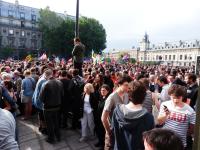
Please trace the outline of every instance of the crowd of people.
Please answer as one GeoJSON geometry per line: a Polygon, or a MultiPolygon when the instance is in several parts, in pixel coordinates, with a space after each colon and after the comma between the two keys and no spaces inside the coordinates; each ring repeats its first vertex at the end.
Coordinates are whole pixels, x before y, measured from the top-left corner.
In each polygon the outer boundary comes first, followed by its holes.
{"type": "MultiPolygon", "coordinates": [[[[18,115],[23,115],[22,120],[28,120],[34,114],[38,113],[38,130],[43,134],[47,135],[46,141],[52,144],[61,140],[61,128],[72,130],[81,129],[81,136],[79,140],[81,142],[98,138],[98,142],[94,145],[100,149],[111,150],[174,150],[188,150],[192,148],[193,140],[193,134],[196,117],[195,111],[198,93],[198,78],[194,73],[194,68],[185,68],[156,65],[152,66],[137,64],[94,64],[90,62],[83,62],[82,55],[74,66],[72,63],[59,64],[54,61],[34,61],[30,62],[20,61],[2,61],[0,64],[0,98],[1,96],[0,105],[0,149],[9,149],[14,150],[19,148],[17,142],[17,134],[15,119],[18,115]]],[[[79,53],[74,49],[73,54],[79,53]]],[[[82,49],[83,45],[77,48],[82,49]]]]}

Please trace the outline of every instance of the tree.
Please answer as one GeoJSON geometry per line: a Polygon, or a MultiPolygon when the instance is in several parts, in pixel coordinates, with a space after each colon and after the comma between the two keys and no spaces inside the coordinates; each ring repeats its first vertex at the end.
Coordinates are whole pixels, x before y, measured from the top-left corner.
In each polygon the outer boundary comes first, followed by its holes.
{"type": "Polygon", "coordinates": [[[96,53],[101,54],[103,49],[107,48],[106,47],[106,32],[102,24],[98,23],[100,22],[96,20],[96,19],[84,17],[81,17],[80,20],[80,38],[85,45],[86,47],[86,56],[91,55],[91,51],[93,50],[95,54],[96,53]]]}
{"type": "Polygon", "coordinates": [[[12,56],[14,51],[15,50],[9,47],[4,47],[6,48],[2,48],[0,53],[1,53],[2,58],[7,58],[12,56]]]}
{"type": "Polygon", "coordinates": [[[49,10],[49,8],[44,8],[46,9],[41,9],[40,12],[39,27],[40,29],[43,33],[43,46],[44,50],[47,50],[47,53],[52,54],[58,54],[62,53],[63,47],[63,42],[65,39],[64,34],[65,36],[65,30],[63,32],[63,29],[65,29],[65,24],[65,20],[57,15],[56,13],[49,10]]]}
{"type": "MultiPolygon", "coordinates": [[[[75,21],[72,19],[65,17],[67,18],[62,18],[58,16],[55,12],[50,11],[49,8],[45,8],[47,9],[41,9],[40,12],[39,27],[40,29],[43,33],[43,49],[47,51],[48,54],[52,54],[61,55],[67,57],[71,57],[71,52],[73,48],[73,42],[75,25],[75,21]]],[[[92,49],[96,53],[101,54],[101,50],[105,49],[106,47],[105,42],[106,44],[106,34],[105,30],[101,24],[96,20],[91,18],[81,17],[80,20],[80,38],[82,42],[86,47],[86,54],[85,52],[86,57],[91,55],[92,49]]]]}

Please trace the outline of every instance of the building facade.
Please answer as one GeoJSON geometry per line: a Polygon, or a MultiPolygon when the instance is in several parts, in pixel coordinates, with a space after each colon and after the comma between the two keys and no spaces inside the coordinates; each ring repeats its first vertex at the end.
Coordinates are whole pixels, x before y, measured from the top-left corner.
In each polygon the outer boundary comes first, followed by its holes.
{"type": "Polygon", "coordinates": [[[19,5],[18,1],[15,1],[15,4],[2,1],[0,1],[0,45],[1,49],[7,47],[11,48],[15,50],[15,55],[19,55],[20,52],[29,51],[35,51],[40,49],[42,45],[42,32],[38,30],[39,9],[29,7],[25,6],[19,5]]]}
{"type": "MultiPolygon", "coordinates": [[[[6,47],[7,47],[11,48],[15,50],[15,56],[19,56],[19,52],[26,53],[29,51],[35,51],[35,52],[39,51],[42,47],[42,32],[39,30],[38,25],[38,21],[40,17],[39,13],[40,9],[30,7],[21,5],[19,4],[18,0],[15,1],[15,3],[3,2],[5,1],[0,0],[0,48],[2,49],[6,47]]],[[[69,17],[73,19],[76,17],[60,13],[57,13],[57,15],[63,18],[65,17],[69,17]]]]}
{"type": "Polygon", "coordinates": [[[159,62],[166,65],[181,66],[190,66],[195,65],[196,59],[197,56],[200,55],[200,40],[186,41],[170,42],[166,42],[159,44],[155,46],[155,45],[150,46],[149,36],[146,33],[145,35],[141,42],[140,43],[140,47],[139,47],[135,49],[114,51],[108,53],[107,52],[105,57],[109,57],[116,60],[118,58],[119,54],[120,53],[124,52],[125,53],[129,53],[131,58],[135,58],[137,61],[144,62],[159,62]]]}

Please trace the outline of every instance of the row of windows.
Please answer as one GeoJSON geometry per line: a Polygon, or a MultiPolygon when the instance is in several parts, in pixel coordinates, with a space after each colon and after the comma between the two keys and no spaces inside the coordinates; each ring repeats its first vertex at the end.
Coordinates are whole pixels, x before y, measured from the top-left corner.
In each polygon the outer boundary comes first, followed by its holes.
{"type": "MultiPolygon", "coordinates": [[[[161,56],[156,55],[156,59],[154,56],[153,59],[154,60],[176,60],[176,55],[165,55],[164,58],[161,56]]],[[[179,57],[179,60],[192,60],[192,56],[190,55],[186,55],[188,54],[184,55],[180,55],[179,57]]],[[[147,60],[150,60],[149,56],[147,56],[147,60]]],[[[144,57],[141,57],[141,61],[143,58],[144,57]]]]}
{"type": "MultiPolygon", "coordinates": [[[[14,17],[14,11],[12,10],[8,10],[8,16],[10,17],[14,17]]],[[[20,12],[20,19],[25,20],[25,13],[24,12],[20,12]]],[[[32,21],[36,21],[36,15],[35,14],[31,14],[31,19],[32,21]]],[[[1,8],[0,10],[0,15],[1,13],[1,8]]]]}
{"type": "Polygon", "coordinates": [[[186,45],[178,46],[174,46],[168,47],[170,46],[166,47],[155,47],[155,49],[163,49],[168,48],[166,49],[175,48],[183,47],[181,48],[190,47],[195,47],[197,45],[194,44],[190,45],[190,44],[186,45]]]}
{"type": "MultiPolygon", "coordinates": [[[[25,48],[26,46],[26,40],[24,39],[20,39],[19,43],[18,48],[25,48]]],[[[8,45],[11,47],[16,47],[15,43],[15,39],[13,38],[8,38],[8,45]]],[[[37,40],[31,40],[31,48],[32,48],[36,49],[37,47],[37,40]]]]}
{"type": "MultiPolygon", "coordinates": [[[[21,21],[20,23],[20,27],[23,28],[25,27],[25,21],[21,21]]],[[[36,23],[34,22],[32,22],[31,26],[32,28],[36,28],[36,23]]],[[[9,20],[9,25],[12,25],[10,26],[15,25],[17,25],[13,23],[13,20],[9,20]]]]}
{"type": "MultiPolygon", "coordinates": [[[[29,33],[31,32],[27,32],[27,36],[30,36],[32,33],[32,38],[36,38],[36,34],[38,37],[39,39],[41,36],[40,32],[39,34],[34,33],[36,32],[29,33]]],[[[11,37],[13,35],[14,37],[14,30],[13,29],[9,29],[9,31],[8,32],[11,37]]],[[[23,29],[20,33],[21,38],[22,37],[25,37],[26,35],[24,30],[23,29]]],[[[18,35],[19,35],[19,31],[16,31],[15,34],[18,35]]],[[[6,30],[3,30],[3,32],[6,32],[6,30]]]]}

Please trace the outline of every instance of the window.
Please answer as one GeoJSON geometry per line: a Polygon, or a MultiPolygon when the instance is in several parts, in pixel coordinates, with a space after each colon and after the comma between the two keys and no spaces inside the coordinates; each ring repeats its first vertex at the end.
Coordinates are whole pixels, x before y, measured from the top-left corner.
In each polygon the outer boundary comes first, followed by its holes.
{"type": "Polygon", "coordinates": [[[3,29],[3,33],[6,33],[6,29],[3,29]]]}
{"type": "Polygon", "coordinates": [[[13,20],[9,20],[9,25],[13,25],[13,20]]]}
{"type": "Polygon", "coordinates": [[[169,55],[169,60],[171,60],[171,55],[169,55]]]}
{"type": "Polygon", "coordinates": [[[20,19],[25,19],[25,13],[24,12],[20,12],[20,19]]]}
{"type": "Polygon", "coordinates": [[[10,35],[13,35],[14,33],[13,29],[10,29],[9,32],[10,35]]]}
{"type": "Polygon", "coordinates": [[[32,21],[36,21],[36,15],[33,14],[31,15],[32,21]]]}
{"type": "Polygon", "coordinates": [[[37,41],[36,40],[32,40],[31,43],[32,48],[35,49],[37,48],[37,41]]]}
{"type": "Polygon", "coordinates": [[[187,55],[185,55],[185,60],[187,60],[187,55]]]}
{"type": "Polygon", "coordinates": [[[158,60],[158,55],[156,55],[156,60],[158,60]]]}
{"type": "Polygon", "coordinates": [[[173,60],[177,59],[176,58],[175,54],[174,56],[173,54],[173,60]]]}
{"type": "Polygon", "coordinates": [[[180,60],[182,60],[182,55],[180,55],[180,60]]]}
{"type": "Polygon", "coordinates": [[[20,9],[23,11],[24,9],[24,7],[22,5],[20,9]]]}
{"type": "Polygon", "coordinates": [[[32,23],[32,28],[36,28],[36,24],[34,23],[32,23]]]}
{"type": "Polygon", "coordinates": [[[167,55],[165,55],[165,60],[167,60],[167,55]]]}
{"type": "Polygon", "coordinates": [[[10,47],[14,47],[14,38],[9,38],[8,41],[8,43],[10,47]]]}
{"type": "Polygon", "coordinates": [[[13,17],[13,11],[12,10],[8,10],[8,15],[9,17],[13,17]]]}
{"type": "Polygon", "coordinates": [[[32,32],[32,38],[36,38],[36,33],[34,32],[32,32]]]}
{"type": "Polygon", "coordinates": [[[28,31],[27,36],[30,36],[30,32],[29,33],[28,31]]]}
{"type": "Polygon", "coordinates": [[[24,37],[25,35],[25,31],[22,30],[21,32],[21,36],[24,37]]]}
{"type": "Polygon", "coordinates": [[[19,44],[20,48],[25,48],[25,39],[21,38],[23,39],[20,39],[20,43],[19,44]]]}
{"type": "Polygon", "coordinates": [[[23,21],[21,21],[21,26],[22,28],[25,27],[25,22],[23,21]]]}

